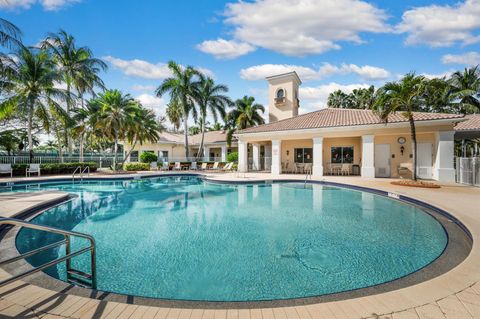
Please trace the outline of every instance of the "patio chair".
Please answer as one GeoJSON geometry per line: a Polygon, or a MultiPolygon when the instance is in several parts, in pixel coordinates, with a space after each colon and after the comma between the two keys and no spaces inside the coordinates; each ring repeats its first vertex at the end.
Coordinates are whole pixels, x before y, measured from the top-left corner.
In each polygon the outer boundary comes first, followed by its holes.
{"type": "Polygon", "coordinates": [[[10,174],[11,179],[13,176],[13,170],[11,164],[0,164],[0,174],[10,174]]]}
{"type": "Polygon", "coordinates": [[[150,170],[157,170],[158,172],[159,166],[158,168],[158,163],[156,162],[151,162],[150,165],[150,170]]]}
{"type": "Polygon", "coordinates": [[[176,170],[181,170],[182,168],[181,167],[181,163],[179,162],[175,162],[174,167],[173,169],[176,170]]]}
{"type": "Polygon", "coordinates": [[[341,166],[333,164],[330,164],[330,175],[340,175],[341,171],[341,166]]]}
{"type": "Polygon", "coordinates": [[[224,171],[231,171],[233,166],[233,162],[230,162],[226,164],[222,169],[224,171]]]}
{"type": "Polygon", "coordinates": [[[197,163],[198,162],[192,162],[190,168],[190,170],[198,170],[197,163]]]}
{"type": "Polygon", "coordinates": [[[40,170],[40,164],[29,164],[29,167],[26,168],[26,177],[31,176],[31,173],[37,173],[39,177],[41,175],[40,170]]]}
{"type": "Polygon", "coordinates": [[[306,174],[310,174],[311,176],[312,172],[313,164],[311,163],[306,163],[304,167],[304,173],[306,174]]]}
{"type": "Polygon", "coordinates": [[[350,175],[350,164],[342,164],[341,169],[341,174],[344,175],[350,175]]]}
{"type": "Polygon", "coordinates": [[[219,162],[214,162],[214,164],[212,168],[212,170],[219,170],[219,162]]]}
{"type": "Polygon", "coordinates": [[[200,169],[203,170],[207,170],[207,163],[205,162],[203,162],[200,169]]]}
{"type": "Polygon", "coordinates": [[[164,162],[163,161],[162,166],[161,170],[163,171],[164,170],[168,171],[169,169],[169,162],[164,162]]]}

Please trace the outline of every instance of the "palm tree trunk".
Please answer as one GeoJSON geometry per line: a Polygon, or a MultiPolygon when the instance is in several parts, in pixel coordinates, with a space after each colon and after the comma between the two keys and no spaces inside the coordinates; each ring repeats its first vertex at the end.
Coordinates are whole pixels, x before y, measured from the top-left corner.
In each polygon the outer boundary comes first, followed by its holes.
{"type": "Polygon", "coordinates": [[[61,135],[57,126],[55,126],[55,130],[58,146],[58,152],[60,159],[60,163],[62,163],[64,162],[63,155],[63,150],[61,138],[61,135]]]}
{"type": "Polygon", "coordinates": [[[188,114],[185,114],[184,117],[184,137],[185,151],[185,155],[188,161],[189,154],[188,137],[188,114]]]}
{"type": "Polygon", "coordinates": [[[33,138],[32,134],[33,126],[33,108],[31,107],[29,108],[28,119],[28,131],[27,129],[28,137],[28,147],[30,156],[30,160],[32,160],[33,154],[33,138]]]}
{"type": "Polygon", "coordinates": [[[413,115],[409,115],[409,120],[411,131],[412,145],[412,149],[413,171],[413,180],[417,181],[417,147],[416,130],[413,115]]]}
{"type": "Polygon", "coordinates": [[[203,154],[204,142],[205,124],[205,117],[203,117],[202,122],[202,126],[201,130],[202,132],[201,141],[199,149],[197,156],[197,160],[203,154]]]}
{"type": "Polygon", "coordinates": [[[129,151],[128,151],[121,164],[122,168],[124,164],[131,154],[131,153],[134,149],[135,148],[137,143],[137,139],[135,139],[133,144],[132,145],[132,146],[129,151]]]}
{"type": "Polygon", "coordinates": [[[113,166],[113,170],[115,173],[116,169],[116,161],[118,145],[118,139],[116,131],[115,134],[114,145],[114,149],[113,166]]]}
{"type": "Polygon", "coordinates": [[[80,136],[79,143],[79,161],[82,162],[84,161],[84,134],[83,132],[80,136]]]}

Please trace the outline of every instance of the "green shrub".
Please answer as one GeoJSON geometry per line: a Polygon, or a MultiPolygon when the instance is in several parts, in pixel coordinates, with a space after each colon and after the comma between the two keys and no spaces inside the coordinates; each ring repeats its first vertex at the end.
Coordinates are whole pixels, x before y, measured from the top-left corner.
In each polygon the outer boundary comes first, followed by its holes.
{"type": "Polygon", "coordinates": [[[149,163],[131,162],[129,163],[125,163],[124,168],[127,171],[143,171],[151,169],[149,163]]]}
{"type": "Polygon", "coordinates": [[[238,152],[231,152],[231,153],[227,155],[227,161],[230,162],[238,162],[238,152]]]}
{"type": "Polygon", "coordinates": [[[157,162],[158,158],[154,153],[150,152],[143,152],[140,156],[140,160],[142,163],[146,163],[157,162]]]}
{"type": "MultiPolygon", "coordinates": [[[[79,165],[83,169],[88,166],[90,168],[90,172],[95,172],[99,166],[94,162],[70,162],[68,163],[48,163],[40,164],[40,168],[41,174],[72,174],[79,165]]],[[[12,166],[13,174],[16,176],[25,176],[26,169],[29,164],[13,164],[12,166]]]]}

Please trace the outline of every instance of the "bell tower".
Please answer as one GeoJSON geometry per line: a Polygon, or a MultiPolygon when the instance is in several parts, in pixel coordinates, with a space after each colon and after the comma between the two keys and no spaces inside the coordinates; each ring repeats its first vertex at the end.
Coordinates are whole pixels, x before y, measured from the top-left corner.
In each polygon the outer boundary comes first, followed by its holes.
{"type": "Polygon", "coordinates": [[[299,102],[298,91],[301,81],[299,77],[295,71],[288,73],[272,76],[266,78],[269,84],[269,100],[268,104],[269,108],[269,123],[293,117],[298,115],[299,102]]]}

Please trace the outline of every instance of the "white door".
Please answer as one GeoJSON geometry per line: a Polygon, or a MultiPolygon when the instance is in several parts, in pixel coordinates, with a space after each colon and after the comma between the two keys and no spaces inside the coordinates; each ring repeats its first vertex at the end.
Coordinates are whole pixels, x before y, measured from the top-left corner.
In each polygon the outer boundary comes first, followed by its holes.
{"type": "Polygon", "coordinates": [[[375,177],[390,177],[390,145],[388,144],[376,144],[375,147],[375,160],[374,164],[375,168],[375,177]]]}
{"type": "Polygon", "coordinates": [[[418,143],[417,146],[417,177],[424,179],[432,179],[432,143],[418,143]]]}

